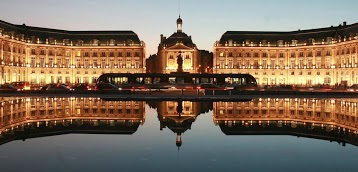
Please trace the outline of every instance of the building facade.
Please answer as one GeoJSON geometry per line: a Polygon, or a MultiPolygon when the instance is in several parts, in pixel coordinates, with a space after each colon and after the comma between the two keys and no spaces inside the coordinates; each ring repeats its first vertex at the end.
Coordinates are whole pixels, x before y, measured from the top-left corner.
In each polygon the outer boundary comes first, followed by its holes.
{"type": "Polygon", "coordinates": [[[213,53],[214,53],[213,66],[214,73],[248,73],[254,76],[260,85],[278,85],[282,84],[301,85],[307,86],[324,84],[329,85],[350,85],[358,83],[358,61],[357,57],[358,43],[358,23],[350,25],[344,24],[336,27],[332,27],[308,30],[301,30],[290,32],[264,32],[242,31],[229,31],[223,34],[220,40],[215,43],[213,53]]]}
{"type": "Polygon", "coordinates": [[[173,33],[170,37],[166,38],[165,36],[161,35],[157,54],[150,56],[147,61],[147,72],[152,73],[166,73],[177,72],[178,68],[177,60],[180,55],[183,60],[183,71],[191,73],[202,73],[210,70],[207,70],[212,67],[212,53],[207,51],[199,50],[193,42],[190,35],[189,36],[182,31],[182,26],[183,22],[179,15],[179,17],[176,22],[177,26],[177,32],[173,33]]]}
{"type": "Polygon", "coordinates": [[[213,102],[213,119],[216,126],[217,124],[226,135],[277,135],[279,134],[309,137],[340,142],[347,142],[358,146],[357,132],[358,134],[357,109],[357,100],[353,99],[336,100],[307,98],[301,99],[294,98],[278,99],[263,98],[244,102],[213,102]]]}
{"type": "Polygon", "coordinates": [[[134,73],[145,72],[145,45],[133,31],[68,31],[52,29],[33,27],[22,25],[15,25],[0,20],[0,84],[18,81],[28,81],[33,85],[43,85],[49,83],[65,83],[69,84],[80,83],[94,83],[97,77],[104,73],[134,73]]]}

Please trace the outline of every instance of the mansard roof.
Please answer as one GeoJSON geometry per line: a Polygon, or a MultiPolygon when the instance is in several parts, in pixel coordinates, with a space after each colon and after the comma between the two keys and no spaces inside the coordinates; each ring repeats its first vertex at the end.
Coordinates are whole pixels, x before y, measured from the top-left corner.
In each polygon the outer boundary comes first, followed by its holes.
{"type": "Polygon", "coordinates": [[[270,42],[270,44],[274,46],[279,41],[290,43],[294,40],[296,40],[298,44],[302,44],[307,43],[308,45],[311,39],[317,42],[326,42],[330,38],[336,40],[352,37],[358,36],[358,23],[350,25],[340,25],[335,27],[331,26],[332,27],[314,29],[283,32],[258,31],[228,31],[223,34],[218,44],[228,44],[229,41],[235,42],[236,44],[251,43],[257,45],[261,42],[262,43],[266,42],[266,43],[270,42]]]}
{"type": "Polygon", "coordinates": [[[20,40],[21,34],[23,39],[32,41],[37,40],[44,43],[48,39],[52,39],[57,41],[59,43],[64,41],[62,40],[68,40],[68,42],[73,42],[73,44],[79,41],[83,41],[83,44],[94,44],[93,40],[97,40],[98,44],[109,44],[110,40],[114,40],[116,44],[140,44],[141,42],[138,36],[135,32],[127,30],[125,31],[71,31],[55,29],[37,27],[22,25],[17,25],[6,22],[0,20],[0,30],[2,30],[2,33],[8,34],[10,36],[19,37],[20,40]]]}
{"type": "Polygon", "coordinates": [[[170,47],[176,44],[177,43],[181,43],[185,45],[186,46],[191,47],[195,47],[195,45],[192,41],[191,37],[186,34],[183,32],[176,32],[174,33],[169,37],[165,40],[164,39],[163,45],[164,43],[166,47],[170,47]]]}

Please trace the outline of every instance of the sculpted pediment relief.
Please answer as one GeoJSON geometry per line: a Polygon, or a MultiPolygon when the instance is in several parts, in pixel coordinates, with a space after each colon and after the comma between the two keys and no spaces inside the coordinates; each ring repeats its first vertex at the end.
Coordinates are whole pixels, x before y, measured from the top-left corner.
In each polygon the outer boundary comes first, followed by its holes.
{"type": "Polygon", "coordinates": [[[185,44],[180,43],[176,43],[176,44],[170,47],[166,48],[166,50],[193,50],[195,49],[190,47],[183,45],[185,44]]]}

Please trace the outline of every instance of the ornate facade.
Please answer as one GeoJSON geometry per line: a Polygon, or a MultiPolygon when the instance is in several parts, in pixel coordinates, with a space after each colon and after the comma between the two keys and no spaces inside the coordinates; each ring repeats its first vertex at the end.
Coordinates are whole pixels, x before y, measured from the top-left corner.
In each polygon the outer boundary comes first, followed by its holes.
{"type": "Polygon", "coordinates": [[[268,98],[266,99],[257,99],[245,102],[217,102],[213,103],[213,119],[215,124],[219,126],[224,133],[228,135],[276,135],[281,134],[315,138],[340,142],[347,142],[358,146],[358,140],[357,136],[358,132],[358,114],[357,107],[358,103],[356,99],[331,100],[327,99],[272,99],[268,98]]]}
{"type": "Polygon", "coordinates": [[[59,82],[71,84],[76,83],[94,83],[96,78],[103,73],[134,73],[145,72],[145,46],[144,42],[139,40],[138,36],[132,31],[68,31],[52,29],[33,27],[22,25],[14,25],[0,20],[0,83],[8,83],[18,81],[28,81],[33,85],[39,84],[40,85],[59,82]]]}
{"type": "MultiPolygon", "coordinates": [[[[147,102],[150,108],[156,109],[161,130],[167,128],[176,134],[176,144],[179,148],[182,144],[182,137],[184,133],[191,129],[192,124],[197,120],[199,115],[212,112],[214,124],[218,125],[224,134],[228,135],[245,134],[253,135],[260,134],[266,135],[275,134],[294,135],[350,143],[358,146],[358,101],[354,99],[318,99],[314,98],[308,99],[304,98],[300,99],[295,98],[289,99],[274,99],[267,98],[250,100],[242,102],[200,102],[178,101],[147,102]]],[[[146,121],[146,102],[130,101],[113,101],[97,98],[77,98],[73,97],[61,98],[6,98],[0,98],[0,145],[14,139],[23,139],[58,133],[100,133],[133,134],[146,121]]]]}
{"type": "Polygon", "coordinates": [[[240,31],[229,31],[223,34],[220,40],[215,43],[213,52],[214,54],[213,71],[216,73],[248,73],[254,76],[260,85],[277,85],[281,84],[304,85],[317,85],[321,84],[334,85],[338,84],[347,85],[358,84],[358,61],[357,57],[358,45],[358,23],[350,25],[345,24],[335,27],[307,30],[301,30],[290,32],[262,32],[240,31]]]}
{"type": "Polygon", "coordinates": [[[183,22],[179,15],[179,17],[177,20],[177,32],[173,33],[170,37],[167,38],[161,34],[160,39],[160,43],[158,47],[158,53],[149,57],[147,64],[147,72],[152,73],[166,73],[177,72],[178,66],[177,60],[180,55],[183,60],[182,64],[184,72],[195,73],[201,73],[209,71],[208,69],[212,67],[212,54],[207,51],[199,50],[193,42],[190,35],[189,36],[182,31],[182,24],[183,22]]]}
{"type": "Polygon", "coordinates": [[[3,98],[0,98],[0,145],[14,139],[26,139],[22,137],[36,137],[56,133],[97,133],[102,133],[133,134],[145,121],[145,102],[131,101],[109,101],[98,98],[77,98],[73,97],[61,98],[3,98]]]}

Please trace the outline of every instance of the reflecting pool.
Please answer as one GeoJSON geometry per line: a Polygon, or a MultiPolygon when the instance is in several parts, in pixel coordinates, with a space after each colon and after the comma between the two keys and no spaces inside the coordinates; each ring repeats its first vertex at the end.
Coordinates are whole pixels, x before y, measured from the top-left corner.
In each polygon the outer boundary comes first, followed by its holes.
{"type": "Polygon", "coordinates": [[[219,101],[212,102],[176,101],[133,101],[111,100],[96,98],[80,98],[74,97],[62,98],[47,97],[49,98],[0,98],[0,170],[5,172],[18,171],[205,171],[227,171],[231,170],[258,171],[357,171],[358,153],[358,135],[357,109],[358,99],[299,99],[295,98],[275,99],[265,98],[239,101],[235,102],[219,101]]]}

